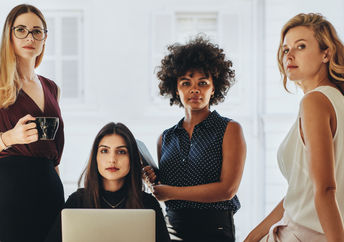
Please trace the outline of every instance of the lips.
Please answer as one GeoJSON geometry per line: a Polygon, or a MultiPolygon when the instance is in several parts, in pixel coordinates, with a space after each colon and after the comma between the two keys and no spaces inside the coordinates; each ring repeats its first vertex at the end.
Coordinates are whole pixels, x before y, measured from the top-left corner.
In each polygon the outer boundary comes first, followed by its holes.
{"type": "Polygon", "coordinates": [[[106,168],[106,170],[111,172],[115,172],[119,170],[119,168],[115,167],[110,167],[106,168]]]}
{"type": "Polygon", "coordinates": [[[190,97],[189,100],[193,102],[197,102],[201,100],[201,98],[197,96],[192,96],[194,97],[190,97]]]}
{"type": "Polygon", "coordinates": [[[295,65],[287,65],[287,69],[294,69],[299,67],[295,65]]]}
{"type": "Polygon", "coordinates": [[[32,46],[25,46],[22,48],[29,49],[36,49],[32,46]]]}

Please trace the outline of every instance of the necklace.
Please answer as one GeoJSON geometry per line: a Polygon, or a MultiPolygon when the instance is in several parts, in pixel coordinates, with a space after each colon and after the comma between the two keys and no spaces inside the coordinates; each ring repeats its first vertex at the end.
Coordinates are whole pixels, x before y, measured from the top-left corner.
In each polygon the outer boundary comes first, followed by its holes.
{"type": "Polygon", "coordinates": [[[112,208],[116,208],[117,207],[124,201],[125,197],[122,198],[117,204],[113,205],[109,202],[106,200],[104,196],[102,196],[103,199],[105,203],[111,207],[112,208]]]}

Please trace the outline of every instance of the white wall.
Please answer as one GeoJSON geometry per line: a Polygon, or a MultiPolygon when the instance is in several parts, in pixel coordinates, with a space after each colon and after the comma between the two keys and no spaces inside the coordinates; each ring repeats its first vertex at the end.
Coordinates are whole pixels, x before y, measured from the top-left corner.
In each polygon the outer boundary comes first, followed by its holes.
{"type": "MultiPolygon", "coordinates": [[[[174,12],[201,12],[212,11],[219,12],[221,35],[220,44],[234,61],[234,67],[238,73],[237,83],[229,93],[227,101],[214,108],[224,115],[236,119],[243,126],[248,148],[248,154],[243,178],[238,194],[243,206],[235,216],[238,241],[242,241],[244,237],[273,207],[282,198],[286,188],[286,184],[277,167],[276,154],[278,146],[294,120],[302,93],[288,94],[283,89],[276,62],[276,54],[281,26],[290,18],[300,12],[321,12],[333,23],[342,37],[344,32],[343,4],[341,0],[324,1],[272,0],[147,0],[108,1],[104,0],[62,0],[58,1],[48,0],[33,0],[27,2],[41,8],[43,12],[53,9],[73,9],[82,10],[84,14],[83,56],[84,54],[83,73],[85,97],[82,101],[74,103],[62,99],[61,104],[65,125],[65,148],[60,167],[62,180],[65,188],[66,197],[76,189],[76,182],[86,163],[94,136],[103,125],[110,121],[123,122],[131,129],[136,137],[144,141],[154,156],[156,152],[155,144],[158,136],[165,129],[175,124],[183,115],[182,109],[170,107],[167,99],[159,98],[157,94],[158,90],[154,82],[154,63],[153,52],[158,37],[164,41],[163,47],[174,42],[173,23],[168,27],[160,29],[161,33],[155,32],[154,15],[172,16],[174,12]],[[235,22],[225,21],[234,17],[235,22]]],[[[21,1],[0,1],[1,26],[9,10],[21,1]]]]}

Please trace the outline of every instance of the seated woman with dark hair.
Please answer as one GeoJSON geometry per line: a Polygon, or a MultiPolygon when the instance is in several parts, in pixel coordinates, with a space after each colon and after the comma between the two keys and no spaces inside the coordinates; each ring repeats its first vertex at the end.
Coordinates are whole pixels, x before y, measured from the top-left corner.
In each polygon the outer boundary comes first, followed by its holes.
{"type": "MultiPolygon", "coordinates": [[[[138,148],[134,136],[124,124],[111,122],[104,126],[97,135],[94,141],[87,166],[79,179],[79,187],[82,179],[84,182],[84,188],[80,188],[75,193],[71,194],[65,204],[65,208],[88,208],[123,209],[153,209],[156,213],[156,242],[168,242],[170,240],[164,219],[161,208],[158,202],[152,195],[143,192],[142,175],[141,171],[142,167],[138,148]]],[[[61,232],[54,231],[55,235],[58,233],[61,237],[61,232]]],[[[60,223],[56,228],[60,231],[60,223]]]]}

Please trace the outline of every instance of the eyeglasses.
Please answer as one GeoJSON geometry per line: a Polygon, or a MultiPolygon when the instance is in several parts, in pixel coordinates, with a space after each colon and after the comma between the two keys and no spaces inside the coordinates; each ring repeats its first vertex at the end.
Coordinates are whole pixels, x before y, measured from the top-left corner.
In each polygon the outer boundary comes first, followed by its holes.
{"type": "Polygon", "coordinates": [[[39,28],[35,28],[30,31],[26,27],[22,26],[16,26],[11,29],[14,31],[14,36],[19,39],[24,39],[30,34],[32,34],[33,38],[36,40],[40,41],[46,38],[46,34],[48,31],[49,30],[39,28]]]}

